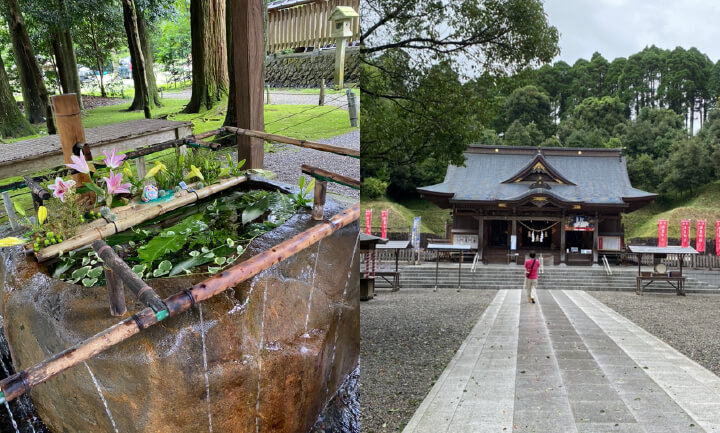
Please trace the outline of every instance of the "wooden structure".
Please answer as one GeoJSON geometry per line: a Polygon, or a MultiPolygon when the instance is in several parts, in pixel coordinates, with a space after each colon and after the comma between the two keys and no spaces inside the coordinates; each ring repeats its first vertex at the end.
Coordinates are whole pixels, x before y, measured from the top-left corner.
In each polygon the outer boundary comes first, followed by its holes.
{"type": "Polygon", "coordinates": [[[631,252],[638,255],[638,274],[636,277],[636,294],[643,295],[643,290],[655,282],[665,282],[674,288],[678,296],[685,296],[685,292],[684,288],[685,278],[683,275],[683,264],[685,256],[699,254],[693,247],[686,247],[672,246],[666,247],[644,246],[628,246],[631,252]],[[675,271],[668,271],[667,266],[669,262],[664,260],[670,255],[678,257],[679,270],[675,271]],[[652,258],[653,267],[652,271],[642,271],[642,261],[644,255],[650,255],[652,258]]]}
{"type": "Polygon", "coordinates": [[[411,244],[409,240],[405,241],[388,241],[385,243],[376,244],[376,249],[381,250],[389,250],[394,252],[394,269],[383,266],[377,269],[375,275],[384,279],[391,284],[392,291],[398,291],[400,287],[399,276],[399,260],[400,250],[404,250],[410,248],[411,244]],[[392,281],[388,280],[388,277],[392,278],[392,281]]]}
{"type": "Polygon", "coordinates": [[[548,264],[590,265],[598,262],[599,254],[621,254],[623,242],[623,230],[620,217],[621,212],[630,212],[651,202],[657,195],[633,188],[629,180],[621,149],[558,148],[471,146],[465,153],[465,167],[449,166],[444,182],[418,189],[422,197],[445,209],[451,209],[453,217],[451,239],[453,243],[467,245],[477,252],[484,263],[507,263],[508,255],[518,253],[520,258],[532,250],[544,255],[548,264]]]}
{"type": "MultiPolygon", "coordinates": [[[[281,0],[268,3],[268,26],[267,33],[268,37],[267,52],[271,53],[287,49],[294,49],[319,48],[334,43],[335,39],[332,34],[332,24],[329,20],[329,16],[337,6],[348,6],[358,12],[360,7],[360,0],[281,0]]],[[[360,17],[354,17],[350,23],[351,35],[348,39],[352,41],[360,41],[360,17]]]]}
{"type": "Polygon", "coordinates": [[[360,269],[361,273],[360,282],[360,301],[366,301],[374,298],[374,286],[376,273],[375,264],[375,249],[377,244],[384,243],[388,240],[375,236],[364,233],[360,233],[360,237],[359,241],[360,247],[360,254],[365,254],[364,268],[360,269]]]}
{"type": "MultiPolygon", "coordinates": [[[[160,119],[141,119],[84,130],[85,141],[93,155],[102,155],[103,151],[109,151],[114,148],[120,153],[129,151],[153,144],[186,137],[192,134],[192,123],[171,121],[160,119]]],[[[52,135],[34,139],[20,141],[2,145],[3,151],[0,155],[0,178],[29,175],[41,171],[61,166],[65,163],[59,135],[52,135]]],[[[62,123],[58,117],[58,124],[62,123]]]]}
{"type": "Polygon", "coordinates": [[[446,252],[450,254],[454,252],[459,253],[458,264],[458,284],[457,289],[461,290],[461,272],[464,253],[471,250],[471,245],[464,245],[440,243],[428,243],[426,249],[436,252],[435,286],[434,290],[437,290],[439,270],[440,252],[446,252]]]}

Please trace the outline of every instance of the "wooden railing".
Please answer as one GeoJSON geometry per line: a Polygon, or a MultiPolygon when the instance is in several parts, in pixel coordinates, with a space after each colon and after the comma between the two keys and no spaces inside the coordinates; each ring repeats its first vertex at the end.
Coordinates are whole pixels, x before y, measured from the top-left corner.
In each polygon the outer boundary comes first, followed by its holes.
{"type": "MultiPolygon", "coordinates": [[[[276,6],[271,3],[268,7],[267,51],[272,53],[280,50],[310,47],[318,48],[335,42],[331,36],[332,24],[328,19],[329,15],[336,6],[350,6],[358,12],[360,0],[310,0],[295,2],[285,2],[276,6]]],[[[352,21],[353,36],[350,42],[359,40],[360,32],[360,19],[355,17],[352,21]]]]}

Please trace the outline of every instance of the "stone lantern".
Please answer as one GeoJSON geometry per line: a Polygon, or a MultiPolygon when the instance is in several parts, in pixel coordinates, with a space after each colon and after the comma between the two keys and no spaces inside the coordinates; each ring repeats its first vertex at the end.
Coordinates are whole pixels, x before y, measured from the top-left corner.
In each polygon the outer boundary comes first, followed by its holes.
{"type": "Polygon", "coordinates": [[[345,49],[347,38],[352,37],[352,33],[351,22],[353,18],[359,17],[359,15],[352,7],[346,6],[337,6],[332,12],[327,20],[333,21],[332,34],[336,41],[336,48],[335,71],[334,80],[336,88],[343,88],[344,74],[344,69],[345,49]]]}

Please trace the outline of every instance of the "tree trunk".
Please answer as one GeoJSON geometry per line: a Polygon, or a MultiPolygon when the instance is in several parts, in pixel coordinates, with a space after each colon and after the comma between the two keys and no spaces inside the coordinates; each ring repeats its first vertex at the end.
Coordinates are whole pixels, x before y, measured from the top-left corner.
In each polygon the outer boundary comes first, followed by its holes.
{"type": "Polygon", "coordinates": [[[55,128],[52,115],[52,110],[49,103],[47,90],[29,38],[23,15],[17,0],[4,0],[6,17],[11,35],[13,50],[22,88],[24,103],[25,116],[30,123],[36,123],[47,122],[48,134],[55,134],[55,128]]]}
{"type": "Polygon", "coordinates": [[[151,107],[162,106],[162,104],[157,87],[156,80],[154,73],[154,61],[153,52],[148,33],[147,22],[144,17],[142,10],[138,10],[137,14],[138,22],[138,30],[145,62],[146,76],[148,87],[148,93],[150,97],[150,101],[151,107]]]}
{"type": "MultiPolygon", "coordinates": [[[[232,5],[235,0],[226,0],[226,37],[228,73],[229,78],[228,95],[228,99],[226,115],[223,126],[231,126],[238,127],[237,122],[237,117],[235,99],[234,61],[232,37],[232,5]]],[[[236,144],[235,136],[233,136],[228,139],[232,140],[232,145],[236,144]]]]}
{"type": "Polygon", "coordinates": [[[95,58],[98,72],[99,72],[99,84],[101,93],[101,97],[105,98],[107,95],[104,87],[103,78],[103,71],[104,59],[101,51],[98,46],[94,25],[93,21],[91,19],[90,23],[91,37],[93,46],[93,50],[95,54],[95,58]]]}
{"type": "MultiPolygon", "coordinates": [[[[135,91],[135,101],[139,101],[146,118],[151,118],[150,105],[150,100],[147,81],[144,56],[141,47],[142,46],[138,31],[137,17],[134,0],[122,0],[124,16],[124,24],[128,40],[128,44],[131,56],[132,68],[132,73],[135,91]]],[[[130,106],[130,110],[140,109],[134,104],[130,106]]]]}
{"type": "Polygon", "coordinates": [[[196,113],[216,106],[228,92],[228,75],[225,23],[225,0],[191,0],[190,12],[192,33],[192,93],[191,100],[183,112],[190,113],[196,113]]]}
{"type": "Polygon", "coordinates": [[[19,109],[13,95],[3,61],[0,55],[0,137],[20,137],[36,133],[33,128],[19,109]]]}

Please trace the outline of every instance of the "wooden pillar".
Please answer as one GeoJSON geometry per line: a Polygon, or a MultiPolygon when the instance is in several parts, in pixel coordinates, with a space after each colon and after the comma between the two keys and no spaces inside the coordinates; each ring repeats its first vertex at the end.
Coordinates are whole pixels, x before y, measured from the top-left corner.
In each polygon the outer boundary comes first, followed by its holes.
{"type": "Polygon", "coordinates": [[[324,206],[326,199],[327,181],[322,181],[316,180],[315,184],[314,193],[314,201],[312,213],[312,219],[314,220],[321,221],[323,218],[324,210],[324,206]]]}
{"type": "MultiPolygon", "coordinates": [[[[57,127],[65,163],[72,163],[71,155],[74,155],[74,150],[76,143],[86,144],[85,135],[80,115],[80,109],[78,104],[76,95],[73,93],[70,94],[58,95],[52,97],[52,104],[56,119],[57,127]]],[[[77,173],[72,176],[76,183],[76,186],[81,186],[86,182],[90,182],[90,178],[87,174],[77,173]]],[[[87,161],[92,159],[89,147],[85,145],[82,150],[87,161]]]]}
{"type": "MultiPolygon", "coordinates": [[[[234,82],[236,108],[237,116],[237,127],[245,129],[264,131],[263,93],[264,83],[263,0],[237,0],[232,3],[232,9],[228,11],[232,16],[232,33],[233,65],[234,76],[230,77],[234,82]]],[[[246,159],[245,169],[263,168],[263,140],[246,136],[237,136],[238,146],[238,160],[246,159]]]]}
{"type": "Polygon", "coordinates": [[[346,38],[342,37],[336,39],[336,49],[334,79],[334,87],[337,89],[342,89],[344,86],[344,67],[346,47],[346,38]]]}
{"type": "Polygon", "coordinates": [[[598,263],[598,245],[599,219],[598,212],[595,212],[595,227],[593,233],[593,263],[596,264],[598,263]]]}
{"type": "Polygon", "coordinates": [[[484,217],[480,217],[479,219],[478,238],[478,247],[479,259],[483,261],[484,243],[485,245],[484,232],[484,217]]]}
{"type": "Polygon", "coordinates": [[[566,259],[566,242],[565,219],[565,214],[563,210],[562,217],[560,224],[560,263],[565,263],[566,259]]]}

